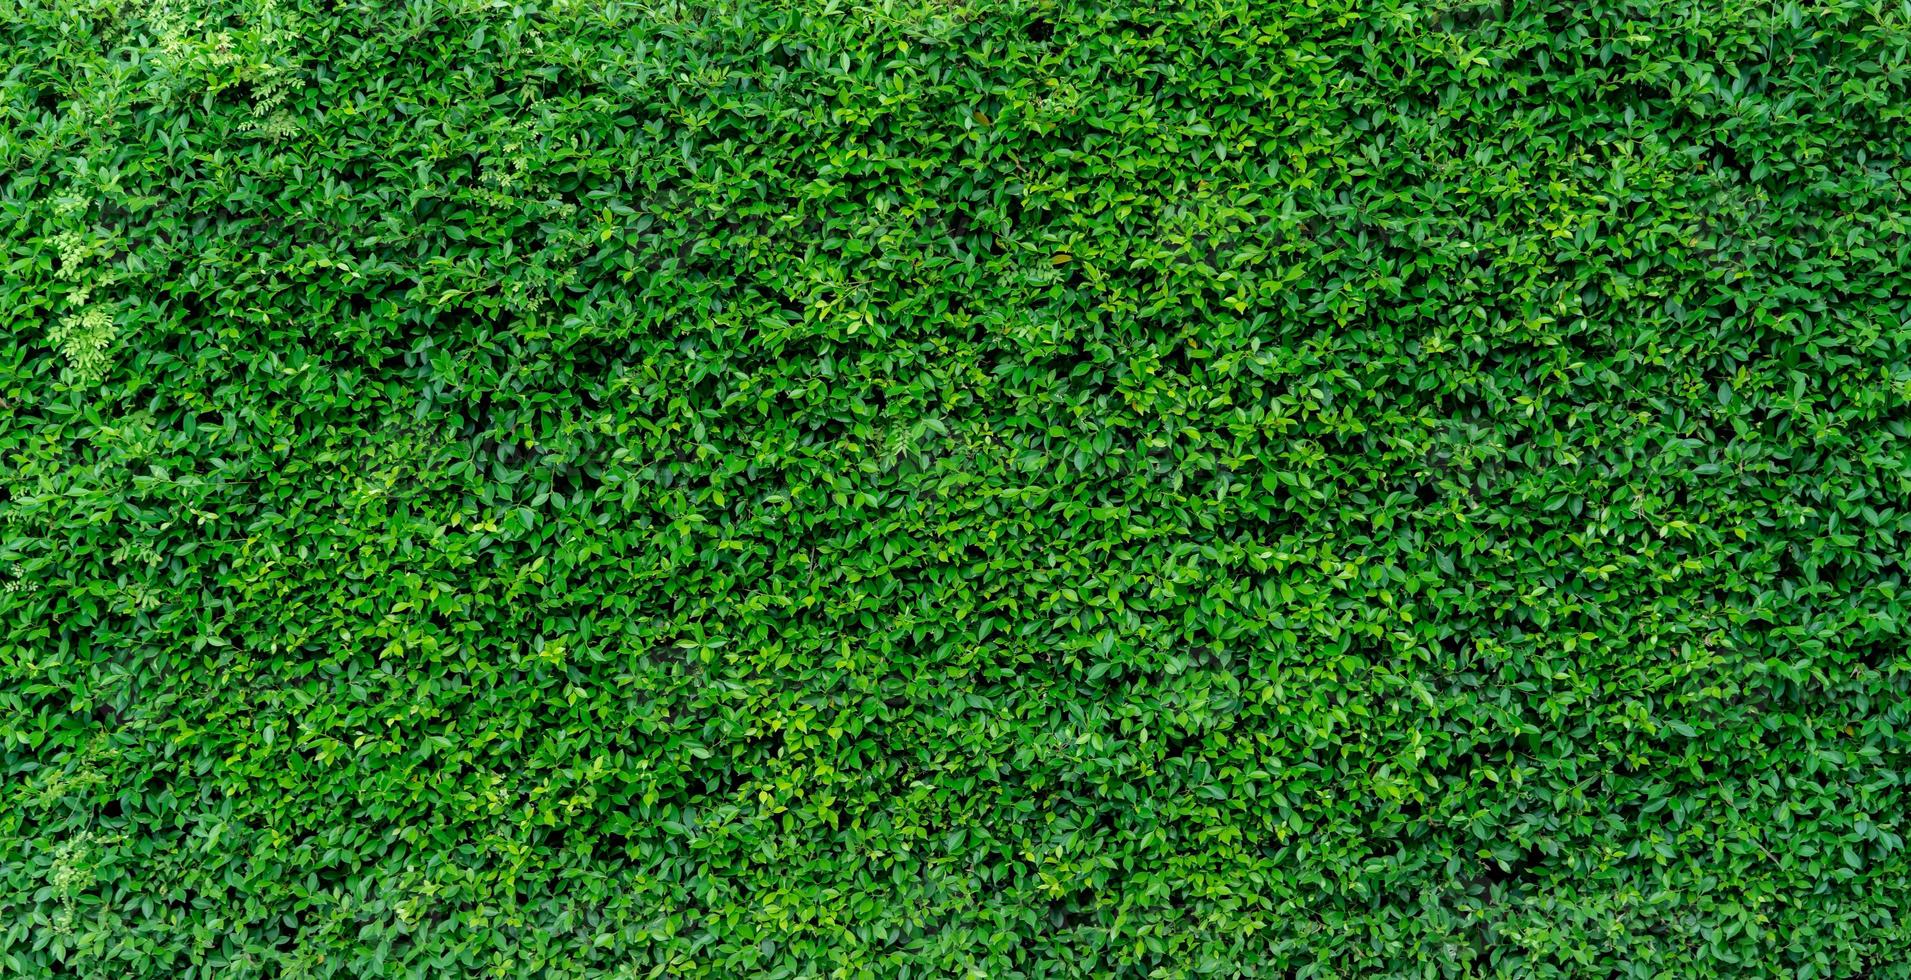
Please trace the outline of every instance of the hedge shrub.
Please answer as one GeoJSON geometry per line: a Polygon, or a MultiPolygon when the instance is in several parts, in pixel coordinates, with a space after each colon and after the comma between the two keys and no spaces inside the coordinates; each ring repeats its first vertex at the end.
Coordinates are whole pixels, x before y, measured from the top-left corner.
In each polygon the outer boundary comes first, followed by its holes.
{"type": "Polygon", "coordinates": [[[1911,539],[1910,4],[1788,0],[1423,2],[1326,0],[9,0],[0,10],[0,974],[25,977],[1906,977],[1911,736],[1905,579],[1911,539]]]}

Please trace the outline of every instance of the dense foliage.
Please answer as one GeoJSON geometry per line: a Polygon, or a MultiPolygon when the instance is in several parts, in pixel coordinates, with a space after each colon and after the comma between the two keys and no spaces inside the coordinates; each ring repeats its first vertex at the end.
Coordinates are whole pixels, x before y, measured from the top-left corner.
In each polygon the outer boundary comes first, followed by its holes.
{"type": "Polygon", "coordinates": [[[0,28],[0,975],[111,977],[1906,976],[1911,685],[1904,581],[1911,540],[1910,3],[1771,2],[828,0],[6,0],[0,28]]]}

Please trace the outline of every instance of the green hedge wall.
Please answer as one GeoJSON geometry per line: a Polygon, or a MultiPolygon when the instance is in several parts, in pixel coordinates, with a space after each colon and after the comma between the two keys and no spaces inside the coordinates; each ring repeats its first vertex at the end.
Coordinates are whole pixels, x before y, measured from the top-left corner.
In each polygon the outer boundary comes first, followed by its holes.
{"type": "Polygon", "coordinates": [[[0,975],[28,977],[1904,977],[1911,940],[1911,673],[1904,583],[1911,550],[1911,3],[1132,0],[6,0],[0,28],[0,975]]]}

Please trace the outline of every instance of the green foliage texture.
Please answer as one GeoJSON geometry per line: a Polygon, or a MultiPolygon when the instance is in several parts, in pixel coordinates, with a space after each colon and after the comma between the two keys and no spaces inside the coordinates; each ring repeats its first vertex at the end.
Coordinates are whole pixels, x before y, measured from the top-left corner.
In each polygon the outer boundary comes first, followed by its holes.
{"type": "Polygon", "coordinates": [[[1910,4],[1889,1],[1134,0],[3,0],[0,43],[0,975],[26,977],[1906,977],[1911,684],[1904,583],[1911,532],[1910,4]]]}

